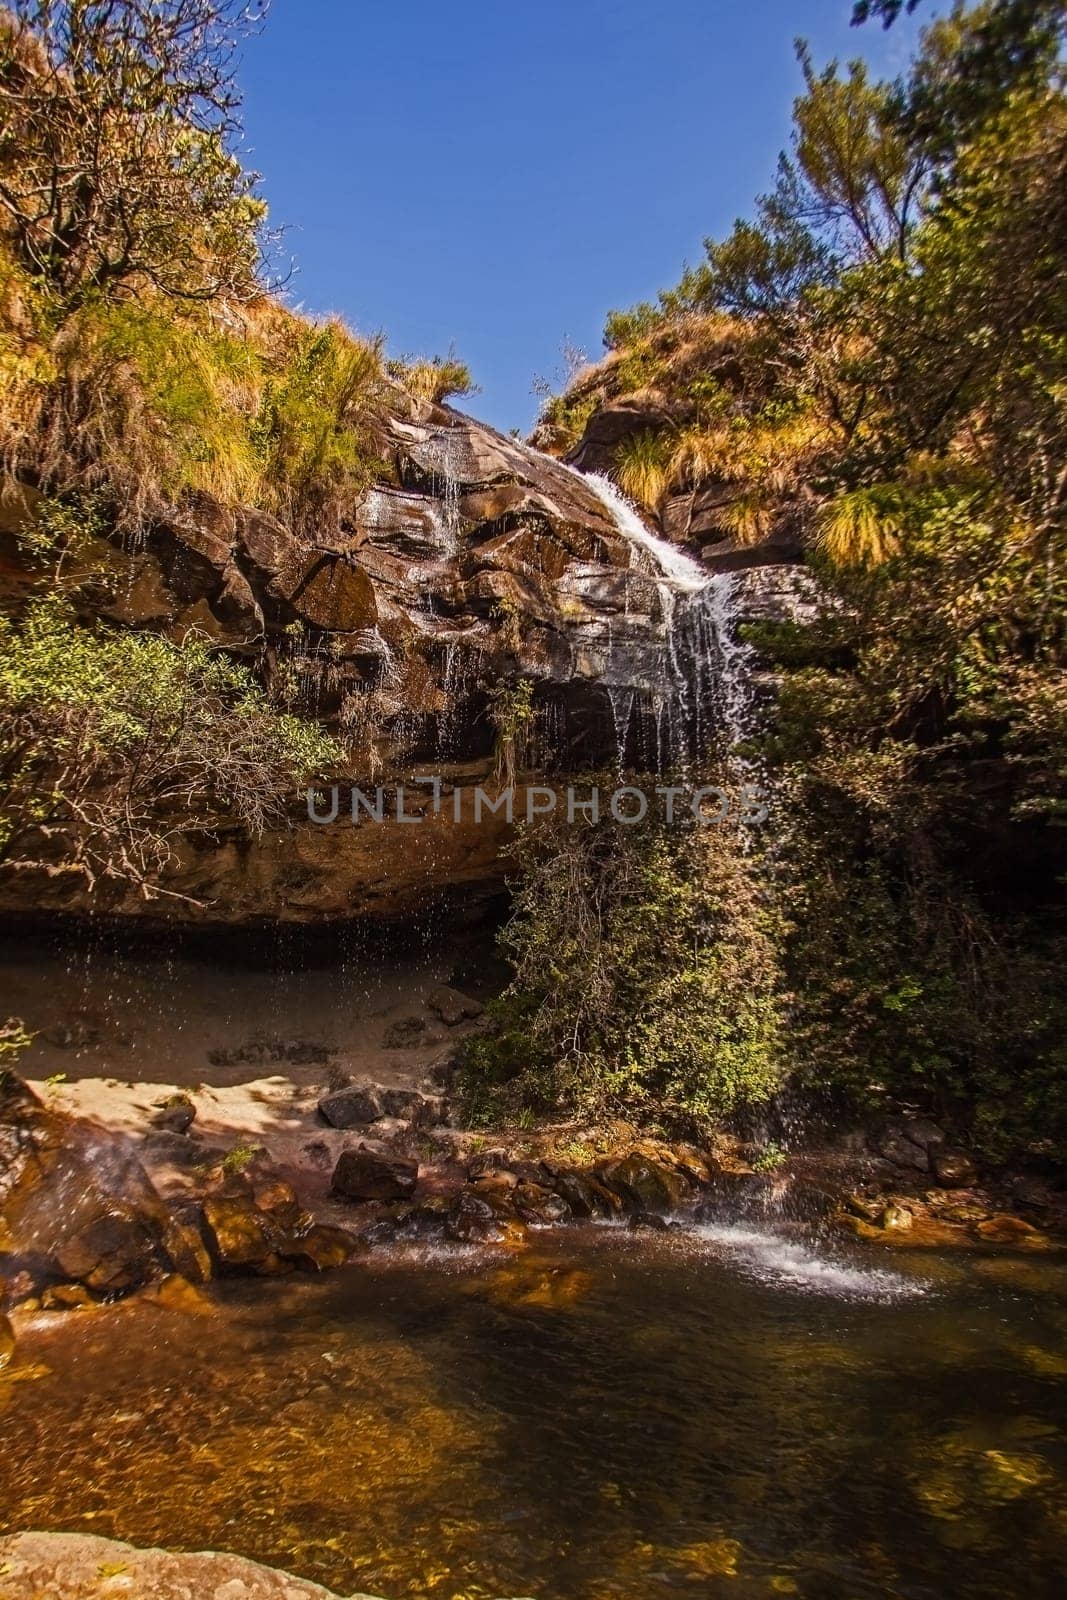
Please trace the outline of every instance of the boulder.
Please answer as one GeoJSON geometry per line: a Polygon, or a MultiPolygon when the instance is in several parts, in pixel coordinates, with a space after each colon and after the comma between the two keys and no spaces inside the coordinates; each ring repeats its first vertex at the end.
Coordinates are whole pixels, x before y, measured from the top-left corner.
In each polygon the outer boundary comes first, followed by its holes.
{"type": "Polygon", "coordinates": [[[257,1208],[253,1196],[246,1194],[217,1194],[206,1197],[203,1203],[203,1215],[210,1251],[220,1270],[267,1272],[273,1269],[277,1262],[275,1233],[267,1216],[257,1208]]]}
{"type": "Polygon", "coordinates": [[[418,1161],[357,1148],[341,1152],[331,1180],[333,1192],[343,1198],[358,1201],[406,1199],[413,1194],[418,1180],[418,1161]]]}
{"type": "Polygon", "coordinates": [[[14,1330],[10,1321],[6,1315],[0,1312],[0,1372],[10,1363],[14,1354],[16,1345],[14,1330]]]}
{"type": "Polygon", "coordinates": [[[383,1032],[383,1047],[387,1049],[410,1049],[441,1042],[445,1036],[423,1016],[413,1015],[394,1020],[383,1032]]]}
{"type": "Polygon", "coordinates": [[[10,1070],[0,1081],[0,1271],[28,1272],[33,1281],[44,1285],[60,1280],[80,1282],[97,1294],[112,1298],[173,1269],[164,1242],[170,1214],[135,1155],[132,1142],[44,1106],[10,1070]]]}
{"type": "Polygon", "coordinates": [[[195,1105],[187,1095],[177,1094],[161,1104],[150,1119],[153,1128],[162,1132],[185,1135],[195,1119],[197,1114],[195,1105]]]}
{"type": "Polygon", "coordinates": [[[505,1237],[505,1231],[490,1205],[467,1190],[460,1193],[445,1220],[445,1231],[451,1239],[466,1243],[486,1243],[501,1242],[505,1237]]]}
{"type": "Polygon", "coordinates": [[[356,1236],[341,1228],[325,1224],[314,1224],[303,1233],[279,1246],[279,1255],[304,1271],[321,1271],[340,1267],[365,1246],[356,1236]]]}
{"type": "MultiPolygon", "coordinates": [[[[0,1537],[0,1566],[3,1600],[85,1600],[89,1597],[121,1596],[155,1600],[338,1600],[332,1592],[306,1580],[235,1555],[213,1552],[172,1552],[159,1549],[142,1549],[91,1534],[26,1532],[0,1537]]],[[[372,1600],[368,1595],[352,1595],[349,1600],[372,1600]]]]}
{"type": "Polygon", "coordinates": [[[146,1219],[126,1211],[99,1214],[78,1231],[59,1242],[53,1252],[53,1259],[62,1277],[103,1295],[120,1294],[141,1286],[160,1274],[168,1266],[158,1228],[146,1219]]]}
{"type": "Polygon", "coordinates": [[[629,1217],[628,1228],[633,1231],[644,1230],[664,1232],[671,1230],[674,1224],[661,1214],[646,1212],[638,1212],[629,1217]]]}
{"type": "Polygon", "coordinates": [[[319,1101],[318,1112],[331,1127],[345,1129],[374,1123],[385,1113],[379,1089],[373,1084],[357,1084],[334,1091],[319,1101]]]}
{"type": "Polygon", "coordinates": [[[387,1116],[422,1127],[438,1123],[442,1120],[444,1103],[440,1096],[428,1096],[415,1089],[391,1087],[381,1089],[380,1094],[383,1108],[387,1116]]]}
{"type": "Polygon", "coordinates": [[[478,1001],[450,987],[442,985],[433,989],[427,997],[426,1006],[447,1025],[452,1028],[467,1019],[472,1019],[481,1015],[484,1008],[478,1001]]]}
{"type": "Polygon", "coordinates": [[[950,1189],[970,1187],[977,1179],[978,1174],[974,1163],[966,1152],[943,1145],[935,1145],[930,1148],[929,1155],[930,1167],[939,1182],[950,1189]]]}
{"type": "Polygon", "coordinates": [[[888,1127],[878,1140],[876,1146],[878,1154],[891,1164],[898,1167],[928,1171],[928,1161],[926,1149],[909,1138],[902,1128],[895,1126],[888,1127]]]}
{"type": "Polygon", "coordinates": [[[687,1180],[675,1170],[640,1154],[632,1153],[603,1164],[594,1170],[597,1180],[620,1197],[627,1209],[636,1212],[662,1212],[676,1209],[685,1197],[688,1187],[687,1180]]]}
{"type": "Polygon", "coordinates": [[[573,1217],[581,1219],[615,1216],[621,1211],[623,1204],[621,1197],[608,1188],[590,1173],[569,1169],[559,1169],[552,1172],[551,1181],[556,1192],[566,1202],[573,1217]]]}
{"type": "Polygon", "coordinates": [[[914,1221],[913,1213],[905,1207],[895,1203],[890,1203],[883,1211],[880,1218],[880,1225],[885,1229],[891,1231],[906,1231],[912,1228],[914,1221]]]}
{"type": "Polygon", "coordinates": [[[571,1214],[569,1205],[560,1194],[551,1189],[526,1180],[520,1180],[511,1192],[511,1202],[518,1217],[527,1223],[544,1226],[551,1225],[567,1220],[571,1214]]]}

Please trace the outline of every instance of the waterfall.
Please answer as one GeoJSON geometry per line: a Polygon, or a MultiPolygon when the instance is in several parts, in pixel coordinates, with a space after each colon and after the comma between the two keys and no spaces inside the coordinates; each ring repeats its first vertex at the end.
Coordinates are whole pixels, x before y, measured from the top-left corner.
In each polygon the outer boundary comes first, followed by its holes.
{"type": "MultiPolygon", "coordinates": [[[[711,573],[675,545],[651,532],[634,506],[607,477],[574,472],[608,509],[619,532],[651,572],[659,594],[666,636],[660,679],[655,686],[652,709],[656,722],[659,766],[684,769],[690,759],[702,756],[716,731],[723,730],[731,758],[736,747],[752,735],[755,720],[752,687],[753,648],[738,637],[740,587],[735,573],[711,573]]],[[[625,733],[616,691],[611,693],[620,765],[623,761],[625,733]]],[[[634,708],[631,700],[626,717],[627,725],[634,708]]]]}

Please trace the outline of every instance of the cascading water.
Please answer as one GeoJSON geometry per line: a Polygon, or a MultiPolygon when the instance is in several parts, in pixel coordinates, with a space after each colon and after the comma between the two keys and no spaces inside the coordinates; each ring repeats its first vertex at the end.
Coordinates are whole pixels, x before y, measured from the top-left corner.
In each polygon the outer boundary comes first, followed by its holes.
{"type": "MultiPolygon", "coordinates": [[[[753,650],[738,637],[739,585],[734,573],[713,573],[648,528],[633,505],[612,481],[600,474],[577,474],[609,511],[620,533],[650,567],[657,588],[665,629],[665,649],[658,679],[650,695],[657,726],[657,764],[660,769],[684,769],[690,759],[703,755],[716,731],[722,730],[730,754],[753,733],[756,706],[751,687],[753,650]]],[[[619,763],[623,761],[626,735],[634,710],[633,692],[624,700],[618,688],[609,689],[615,723],[619,763]]]]}

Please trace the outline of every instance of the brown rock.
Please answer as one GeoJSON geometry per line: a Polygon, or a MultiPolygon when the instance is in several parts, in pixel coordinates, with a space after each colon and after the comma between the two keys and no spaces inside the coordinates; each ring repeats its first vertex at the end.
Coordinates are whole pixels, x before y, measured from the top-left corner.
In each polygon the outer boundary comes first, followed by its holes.
{"type": "Polygon", "coordinates": [[[97,1217],[76,1234],[63,1240],[52,1253],[62,1275],[102,1294],[121,1293],[142,1285],[163,1270],[162,1240],[156,1229],[142,1218],[132,1214],[106,1213],[97,1217]]]}
{"type": "Polygon", "coordinates": [[[1047,1242],[1045,1235],[1024,1220],[1010,1214],[996,1214],[977,1224],[975,1230],[980,1237],[990,1242],[1001,1244],[1034,1247],[1044,1246],[1047,1242]]]}
{"type": "MultiPolygon", "coordinates": [[[[322,629],[345,631],[374,626],[378,618],[375,588],[368,574],[345,557],[322,556],[322,552],[314,552],[302,566],[288,575],[288,583],[292,584],[288,602],[300,617],[322,629]]],[[[283,574],[282,583],[287,581],[283,574]]]]}
{"type": "Polygon", "coordinates": [[[266,1216],[258,1210],[251,1196],[214,1194],[203,1201],[203,1214],[210,1250],[220,1269],[226,1271],[269,1270],[275,1246],[275,1236],[266,1216]]]}
{"type": "Polygon", "coordinates": [[[325,1224],[315,1224],[298,1237],[280,1248],[279,1253],[303,1270],[319,1271],[337,1268],[343,1265],[358,1251],[366,1247],[356,1236],[341,1228],[325,1224]]]}
{"type": "Polygon", "coordinates": [[[342,1151],[334,1171],[332,1181],[333,1192],[344,1198],[358,1201],[407,1199],[414,1192],[418,1177],[418,1161],[382,1154],[360,1148],[342,1151]]]}
{"type": "Polygon", "coordinates": [[[598,1181],[621,1198],[628,1209],[634,1211],[661,1212],[674,1210],[684,1198],[689,1185],[682,1175],[668,1167],[640,1154],[631,1154],[599,1166],[595,1171],[598,1181]]]}
{"type": "Polygon", "coordinates": [[[452,1027],[469,1018],[474,1018],[481,1015],[484,1008],[478,1001],[450,987],[441,985],[433,989],[427,997],[426,1004],[443,1022],[452,1027]]]}
{"type": "Polygon", "coordinates": [[[365,1084],[343,1088],[323,1098],[318,1104],[318,1111],[331,1126],[342,1129],[372,1124],[385,1114],[380,1093],[375,1085],[365,1084]]]}
{"type": "Polygon", "coordinates": [[[974,1163],[965,1152],[945,1146],[934,1146],[930,1147],[929,1156],[931,1169],[940,1183],[950,1188],[967,1188],[977,1180],[977,1173],[974,1163]]]}
{"type": "Polygon", "coordinates": [[[462,1191],[445,1221],[445,1229],[449,1237],[464,1243],[488,1243],[501,1242],[506,1235],[491,1205],[468,1191],[462,1191]]]}

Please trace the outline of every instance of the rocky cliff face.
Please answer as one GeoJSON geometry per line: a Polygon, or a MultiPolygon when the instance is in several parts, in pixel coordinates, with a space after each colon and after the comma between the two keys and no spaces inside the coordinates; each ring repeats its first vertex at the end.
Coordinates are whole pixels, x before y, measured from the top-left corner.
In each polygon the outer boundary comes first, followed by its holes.
{"type": "MultiPolygon", "coordinates": [[[[89,557],[88,605],[111,621],[181,637],[192,628],[256,663],[264,676],[289,690],[298,709],[343,732],[355,753],[346,779],[386,788],[384,825],[315,827],[295,796],[292,828],[252,843],[239,836],[188,837],[168,885],[189,899],[152,903],[151,914],[214,922],[312,921],[406,915],[443,894],[496,891],[510,828],[503,816],[456,822],[410,792],[406,809],[424,814],[421,826],[395,822],[395,786],[406,774],[440,772],[448,785],[485,782],[495,767],[494,696],[528,684],[533,706],[515,755],[529,773],[589,768],[616,755],[611,690],[651,691],[660,680],[668,619],[655,562],[625,538],[609,509],[578,472],[447,407],[399,395],[387,440],[388,472],[353,506],[337,537],[303,539],[267,514],[200,499],[153,528],[139,549],[101,538],[89,557]]],[[[0,882],[0,913],[85,911],[82,891],[62,879],[0,882]]],[[[145,914],[139,897],[114,890],[108,911],[145,914]]],[[[751,584],[755,611],[779,606],[778,594],[751,584]]]]}

